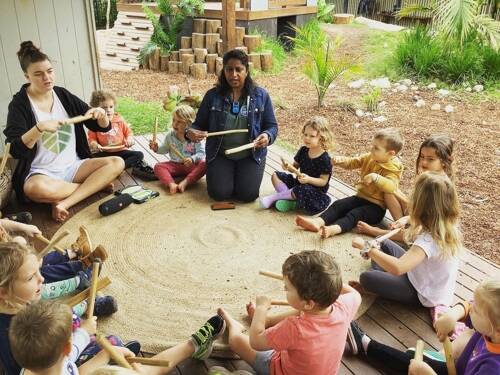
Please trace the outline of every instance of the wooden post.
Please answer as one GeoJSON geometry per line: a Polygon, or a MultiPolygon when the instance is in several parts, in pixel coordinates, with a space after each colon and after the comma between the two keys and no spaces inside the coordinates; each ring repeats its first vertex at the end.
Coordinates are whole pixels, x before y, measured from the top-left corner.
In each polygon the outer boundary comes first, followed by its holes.
{"type": "Polygon", "coordinates": [[[191,37],[183,36],[181,38],[181,49],[187,49],[191,48],[191,37]]]}
{"type": "Polygon", "coordinates": [[[271,71],[273,66],[272,53],[270,52],[265,52],[261,53],[261,69],[266,72],[271,71]]]}
{"type": "Polygon", "coordinates": [[[216,59],[216,63],[215,72],[217,76],[221,73],[223,66],[223,58],[221,57],[217,57],[216,59]]]}
{"type": "Polygon", "coordinates": [[[193,49],[189,48],[187,49],[179,49],[179,54],[180,56],[184,54],[193,54],[193,49]]]}
{"type": "Polygon", "coordinates": [[[223,30],[222,26],[219,26],[216,31],[216,33],[220,34],[221,36],[223,32],[223,30]]]}
{"type": "Polygon", "coordinates": [[[170,61],[180,61],[180,58],[179,51],[172,51],[170,57],[170,61]]]}
{"type": "Polygon", "coordinates": [[[149,69],[149,55],[145,55],[147,56],[144,56],[143,63],[142,65],[143,69],[149,69]]]}
{"type": "Polygon", "coordinates": [[[215,69],[216,59],[218,56],[217,54],[209,54],[206,56],[207,66],[207,72],[213,74],[215,73],[215,69]]]}
{"type": "Polygon", "coordinates": [[[208,52],[207,53],[207,49],[203,48],[196,48],[194,49],[195,63],[204,63],[208,52]]]}
{"type": "Polygon", "coordinates": [[[249,61],[253,63],[253,67],[254,69],[261,70],[261,55],[258,53],[250,53],[249,55],[248,53],[249,61]]]}
{"type": "Polygon", "coordinates": [[[235,0],[222,0],[222,17],[223,37],[222,35],[223,43],[223,53],[233,49],[236,47],[236,34],[235,29],[236,25],[235,8],[235,0]]]}
{"type": "Polygon", "coordinates": [[[205,48],[205,34],[199,33],[192,33],[192,48],[205,48]]]}
{"type": "Polygon", "coordinates": [[[261,42],[261,36],[259,35],[245,35],[243,39],[244,39],[244,45],[248,48],[248,52],[251,53],[255,52],[258,47],[260,46],[261,42]]]}
{"type": "Polygon", "coordinates": [[[217,33],[218,28],[221,27],[221,20],[215,19],[207,19],[205,23],[205,31],[207,34],[210,33],[217,33]]]}
{"type": "Polygon", "coordinates": [[[216,53],[217,51],[217,42],[220,38],[220,35],[216,33],[212,33],[208,34],[209,33],[205,34],[205,46],[207,49],[208,53],[216,53]]]}
{"type": "Polygon", "coordinates": [[[217,52],[218,56],[222,57],[223,55],[223,43],[222,39],[219,39],[217,42],[217,52]]]}
{"type": "Polygon", "coordinates": [[[194,55],[192,54],[182,54],[181,56],[182,68],[182,72],[185,74],[189,74],[190,72],[190,67],[194,62],[194,55]]]}
{"type": "Polygon", "coordinates": [[[193,18],[193,32],[195,33],[199,33],[204,34],[205,32],[205,27],[206,19],[199,18],[195,18],[194,20],[193,18]]]}
{"type": "Polygon", "coordinates": [[[205,63],[195,63],[190,66],[190,71],[192,76],[196,79],[206,79],[207,77],[207,64],[205,63]]]}
{"type": "Polygon", "coordinates": [[[168,64],[168,72],[171,74],[178,74],[181,69],[182,63],[178,61],[169,61],[168,64]]]}
{"type": "Polygon", "coordinates": [[[245,27],[236,27],[236,46],[242,46],[244,45],[245,27]]]}
{"type": "Polygon", "coordinates": [[[163,71],[167,71],[168,69],[169,55],[162,55],[160,59],[161,59],[160,70],[163,71]]]}
{"type": "MultiPolygon", "coordinates": [[[[161,54],[160,48],[157,47],[154,52],[153,55],[153,61],[152,70],[156,71],[160,70],[160,52],[161,54]]],[[[151,66],[151,62],[150,60],[150,64],[151,66]]]]}

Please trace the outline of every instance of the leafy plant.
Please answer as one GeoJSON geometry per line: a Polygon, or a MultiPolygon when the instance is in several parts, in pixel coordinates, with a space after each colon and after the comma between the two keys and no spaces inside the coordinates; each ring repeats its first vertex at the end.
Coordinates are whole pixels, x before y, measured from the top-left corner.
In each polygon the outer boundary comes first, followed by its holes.
{"type": "Polygon", "coordinates": [[[249,31],[251,35],[261,35],[261,43],[255,52],[259,52],[270,51],[273,57],[273,65],[271,73],[274,74],[281,72],[283,68],[285,60],[287,59],[287,54],[284,46],[281,41],[275,38],[269,36],[264,32],[257,29],[253,29],[249,31]]]}
{"type": "Polygon", "coordinates": [[[317,0],[317,13],[316,17],[318,21],[326,23],[333,23],[333,13],[335,8],[335,4],[327,4],[325,0],[317,0]]]}
{"type": "Polygon", "coordinates": [[[381,89],[377,87],[378,88],[375,88],[369,93],[363,96],[362,99],[365,105],[367,111],[374,113],[378,111],[378,108],[380,100],[381,93],[381,89]]]}
{"type": "Polygon", "coordinates": [[[293,42],[294,46],[294,51],[299,54],[308,54],[311,50],[315,49],[319,45],[324,45],[327,41],[328,37],[321,29],[319,22],[316,20],[312,20],[300,27],[293,25],[290,26],[295,33],[295,37],[288,37],[293,42]]]}

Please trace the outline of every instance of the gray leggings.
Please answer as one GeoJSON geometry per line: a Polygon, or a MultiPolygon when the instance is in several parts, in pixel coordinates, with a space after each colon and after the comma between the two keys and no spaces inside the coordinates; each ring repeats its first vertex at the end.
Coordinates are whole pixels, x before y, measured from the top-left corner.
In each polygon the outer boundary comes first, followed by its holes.
{"type": "MultiPolygon", "coordinates": [[[[365,290],[378,295],[383,298],[400,302],[407,305],[422,306],[415,289],[408,278],[407,274],[396,276],[385,271],[376,263],[372,259],[372,270],[364,272],[360,275],[360,283],[365,290]]],[[[387,254],[399,258],[405,253],[405,250],[391,240],[384,240],[381,245],[381,250],[387,254]]]]}

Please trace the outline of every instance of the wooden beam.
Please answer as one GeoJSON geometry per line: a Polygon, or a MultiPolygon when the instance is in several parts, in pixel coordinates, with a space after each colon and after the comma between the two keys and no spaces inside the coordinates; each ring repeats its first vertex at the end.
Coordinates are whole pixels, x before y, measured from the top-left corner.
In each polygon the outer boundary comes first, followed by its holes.
{"type": "Polygon", "coordinates": [[[233,49],[236,47],[236,31],[235,29],[236,25],[235,4],[235,0],[222,0],[222,23],[223,33],[222,37],[223,43],[223,49],[224,53],[233,49]]]}

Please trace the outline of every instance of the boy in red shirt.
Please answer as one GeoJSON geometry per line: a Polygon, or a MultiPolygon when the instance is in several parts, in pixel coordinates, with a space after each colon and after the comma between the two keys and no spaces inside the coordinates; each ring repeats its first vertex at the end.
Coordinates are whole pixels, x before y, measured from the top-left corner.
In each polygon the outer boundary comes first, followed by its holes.
{"type": "Polygon", "coordinates": [[[283,278],[287,301],[294,310],[274,316],[266,316],[271,304],[269,297],[257,296],[256,305],[248,304],[247,310],[252,320],[249,337],[243,333],[244,327],[221,308],[217,313],[225,319],[229,334],[229,344],[231,349],[254,368],[258,375],[309,375],[313,374],[330,375],[337,374],[345,345],[348,328],[361,302],[361,296],[353,288],[342,284],[341,271],[332,256],[320,251],[303,251],[287,258],[282,267],[283,278]]]}
{"type": "Polygon", "coordinates": [[[143,161],[144,156],[142,152],[128,149],[134,145],[133,132],[120,114],[115,111],[116,98],[112,93],[101,90],[97,90],[92,93],[90,105],[103,108],[106,112],[111,124],[112,129],[107,132],[98,132],[88,131],[88,142],[91,150],[94,154],[93,157],[120,156],[125,161],[125,168],[133,167],[132,174],[147,180],[156,180],[153,169],[143,161]]]}

